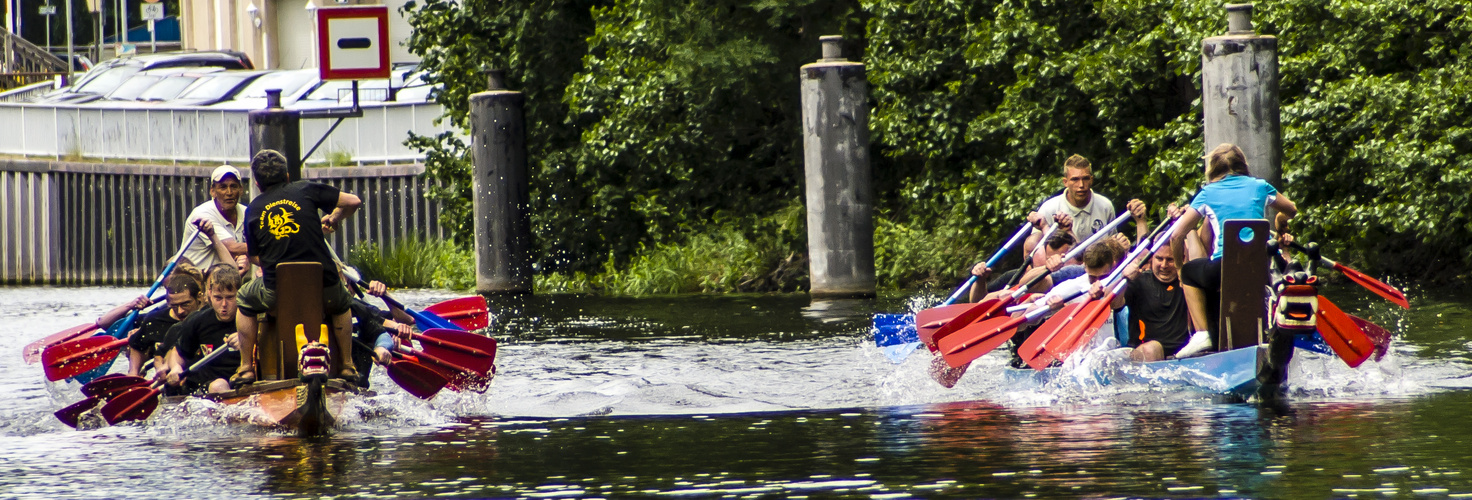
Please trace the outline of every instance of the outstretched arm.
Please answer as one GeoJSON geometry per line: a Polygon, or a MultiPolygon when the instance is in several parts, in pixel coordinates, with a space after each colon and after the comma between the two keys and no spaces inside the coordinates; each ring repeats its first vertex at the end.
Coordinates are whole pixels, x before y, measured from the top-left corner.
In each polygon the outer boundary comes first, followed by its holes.
{"type": "Polygon", "coordinates": [[[353,214],[362,204],[362,200],[355,195],[340,191],[336,206],[332,212],[322,218],[321,222],[324,233],[329,233],[334,232],[340,222],[353,214]]]}

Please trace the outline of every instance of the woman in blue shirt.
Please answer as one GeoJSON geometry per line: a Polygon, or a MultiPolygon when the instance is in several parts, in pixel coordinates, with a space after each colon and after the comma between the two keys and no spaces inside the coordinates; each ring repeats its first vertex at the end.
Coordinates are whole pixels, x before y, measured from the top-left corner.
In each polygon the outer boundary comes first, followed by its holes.
{"type": "Polygon", "coordinates": [[[1263,219],[1269,206],[1290,218],[1297,215],[1296,205],[1264,180],[1250,176],[1244,152],[1234,144],[1221,144],[1207,155],[1206,170],[1207,183],[1191,202],[1172,236],[1171,249],[1176,262],[1186,262],[1181,269],[1181,283],[1195,332],[1186,346],[1177,353],[1178,358],[1188,357],[1209,349],[1215,340],[1219,314],[1221,285],[1222,221],[1237,219],[1263,219]],[[1206,229],[1215,237],[1211,256],[1184,261],[1186,237],[1203,219],[1208,223],[1206,229]]]}

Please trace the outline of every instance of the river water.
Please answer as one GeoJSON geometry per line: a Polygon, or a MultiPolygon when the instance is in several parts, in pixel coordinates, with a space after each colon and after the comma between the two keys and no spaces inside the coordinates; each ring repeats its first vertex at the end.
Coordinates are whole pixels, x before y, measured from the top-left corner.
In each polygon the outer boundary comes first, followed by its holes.
{"type": "MultiPolygon", "coordinates": [[[[202,402],[160,411],[148,422],[79,432],[58,422],[50,413],[78,399],[74,383],[45,383],[40,367],[22,362],[21,345],[90,319],[140,290],[133,288],[0,288],[0,369],[11,376],[0,380],[0,498],[117,498],[722,497],[1254,497],[1259,498],[1378,497],[1472,498],[1472,360],[1472,299],[1443,293],[1411,293],[1416,310],[1406,313],[1341,284],[1329,293],[1347,311],[1371,318],[1398,334],[1389,355],[1352,371],[1335,358],[1300,354],[1292,366],[1289,404],[1269,409],[1165,386],[1066,384],[1016,388],[1005,383],[1000,353],[981,358],[954,389],[943,389],[928,378],[924,352],[894,365],[868,340],[870,314],[905,310],[934,299],[922,296],[811,304],[806,296],[698,296],[628,299],[553,296],[495,305],[499,376],[486,394],[444,392],[428,402],[410,397],[375,368],[376,396],[356,402],[332,437],[311,439],[224,422],[230,411],[202,402]]],[[[409,306],[424,306],[454,296],[441,290],[397,292],[409,306]]]]}

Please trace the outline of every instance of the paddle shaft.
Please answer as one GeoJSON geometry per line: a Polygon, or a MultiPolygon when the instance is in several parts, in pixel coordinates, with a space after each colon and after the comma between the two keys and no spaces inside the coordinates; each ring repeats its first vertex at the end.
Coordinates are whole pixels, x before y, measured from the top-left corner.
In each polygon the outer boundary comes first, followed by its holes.
{"type": "MultiPolygon", "coordinates": [[[[1029,222],[1024,222],[1017,232],[999,249],[986,261],[985,267],[990,268],[1010,250],[1011,248],[1031,234],[1032,226],[1029,222]]],[[[939,305],[944,306],[953,304],[970,289],[977,280],[977,275],[972,275],[945,300],[939,305]]]]}
{"type": "MultiPolygon", "coordinates": [[[[158,276],[149,289],[145,296],[151,298],[156,291],[161,287],[165,279],[171,274],[186,251],[198,238],[202,231],[197,228],[191,236],[184,244],[170,262],[158,276]]],[[[126,332],[138,315],[139,311],[135,310],[128,314],[122,321],[122,327],[117,330],[126,336],[126,332]]],[[[122,338],[119,336],[115,335],[115,337],[122,338]]]]}

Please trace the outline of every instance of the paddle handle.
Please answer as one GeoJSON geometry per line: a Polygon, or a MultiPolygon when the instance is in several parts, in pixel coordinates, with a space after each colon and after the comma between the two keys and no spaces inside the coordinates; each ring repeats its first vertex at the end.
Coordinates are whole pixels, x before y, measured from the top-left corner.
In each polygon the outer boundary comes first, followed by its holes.
{"type": "MultiPolygon", "coordinates": [[[[990,268],[1020,241],[1030,234],[1033,228],[1030,223],[1024,222],[1017,232],[999,249],[986,261],[985,267],[990,268]]],[[[951,305],[957,302],[977,281],[977,276],[972,275],[945,300],[939,306],[951,305]]]]}
{"type": "MultiPolygon", "coordinates": [[[[153,294],[161,287],[164,281],[172,272],[176,267],[179,261],[187,250],[198,238],[202,231],[196,228],[194,232],[179,250],[170,262],[158,276],[144,296],[152,298],[153,294]]],[[[136,319],[139,312],[138,310],[133,310],[122,320],[122,326],[116,330],[125,335],[129,328],[136,319]]]]}
{"type": "MultiPolygon", "coordinates": [[[[224,348],[212,350],[209,354],[187,367],[179,376],[181,380],[190,374],[196,372],[220,357],[225,353],[237,349],[233,346],[228,345],[224,348]]],[[[160,376],[151,386],[155,388],[160,387],[163,383],[164,379],[160,376]]]]}
{"type": "Polygon", "coordinates": [[[401,353],[407,354],[430,362],[465,374],[478,375],[475,371],[457,364],[442,359],[429,354],[421,350],[413,349],[407,346],[401,345],[397,345],[398,348],[401,353]]]}

